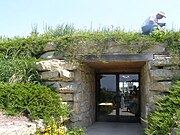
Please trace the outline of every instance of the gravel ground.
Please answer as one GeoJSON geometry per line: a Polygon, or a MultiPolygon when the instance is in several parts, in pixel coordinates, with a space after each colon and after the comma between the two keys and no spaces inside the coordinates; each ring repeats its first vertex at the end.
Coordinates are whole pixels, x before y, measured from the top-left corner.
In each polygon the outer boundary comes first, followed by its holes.
{"type": "Polygon", "coordinates": [[[36,130],[36,124],[31,122],[25,117],[21,116],[22,117],[10,116],[4,115],[1,111],[0,114],[0,135],[27,135],[34,134],[36,130]]]}

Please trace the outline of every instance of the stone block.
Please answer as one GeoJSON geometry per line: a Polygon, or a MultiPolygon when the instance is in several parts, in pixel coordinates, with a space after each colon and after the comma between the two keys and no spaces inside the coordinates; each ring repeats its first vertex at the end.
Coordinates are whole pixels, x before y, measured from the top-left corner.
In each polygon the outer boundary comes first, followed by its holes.
{"type": "Polygon", "coordinates": [[[46,81],[42,83],[48,87],[53,88],[51,89],[58,90],[60,87],[61,89],[59,82],[53,81],[54,82],[50,81],[52,82],[50,82],[46,81]]]}
{"type": "Polygon", "coordinates": [[[82,93],[78,93],[74,94],[74,102],[77,102],[82,101],[82,93]]]}
{"type": "Polygon", "coordinates": [[[59,71],[48,71],[40,73],[42,81],[43,80],[59,80],[60,74],[59,76],[59,71]]]}
{"type": "Polygon", "coordinates": [[[80,70],[76,70],[74,73],[75,77],[75,81],[83,82],[82,81],[82,77],[81,79],[82,73],[80,70]]]}
{"type": "Polygon", "coordinates": [[[85,128],[86,127],[91,124],[90,122],[90,118],[86,118],[88,117],[84,118],[81,122],[81,126],[82,124],[85,128]]]}
{"type": "Polygon", "coordinates": [[[90,97],[91,93],[90,92],[86,93],[86,91],[83,91],[82,101],[87,101],[90,97]]]}
{"type": "Polygon", "coordinates": [[[52,60],[48,60],[42,61],[36,63],[36,68],[40,71],[55,70],[59,69],[63,69],[63,66],[59,63],[61,63],[61,60],[53,59],[52,60]]]}
{"type": "Polygon", "coordinates": [[[62,93],[76,93],[80,91],[81,90],[80,87],[80,83],[76,82],[65,82],[58,81],[54,82],[44,82],[45,85],[49,87],[54,88],[57,92],[62,93]]]}
{"type": "Polygon", "coordinates": [[[57,45],[54,43],[50,42],[46,44],[43,50],[43,52],[54,51],[56,50],[57,45]]]}
{"type": "Polygon", "coordinates": [[[150,90],[150,94],[148,96],[148,101],[147,101],[149,106],[154,107],[156,102],[159,101],[159,97],[162,95],[160,94],[164,91],[161,91],[157,90],[159,91],[153,90],[155,91],[150,90]]]}
{"type": "Polygon", "coordinates": [[[80,83],[78,82],[60,82],[61,87],[65,89],[74,90],[80,90],[80,83]]]}
{"type": "Polygon", "coordinates": [[[168,80],[172,80],[173,76],[174,76],[174,72],[170,71],[172,70],[162,69],[157,69],[155,70],[150,70],[150,76],[152,81],[159,81],[168,80]]]}
{"type": "Polygon", "coordinates": [[[73,94],[59,94],[62,99],[63,102],[73,101],[73,94]]]}
{"type": "Polygon", "coordinates": [[[168,66],[175,65],[175,64],[172,57],[165,55],[154,55],[154,58],[152,62],[152,65],[160,67],[158,66],[168,66]]]}
{"type": "Polygon", "coordinates": [[[57,70],[55,71],[48,71],[40,73],[42,80],[55,80],[68,81],[72,81],[74,78],[74,73],[66,70],[58,70],[60,71],[57,70]]]}
{"type": "Polygon", "coordinates": [[[151,84],[149,89],[153,91],[164,92],[171,88],[171,84],[173,83],[170,82],[155,82],[157,83],[153,83],[151,84]]]}
{"type": "Polygon", "coordinates": [[[59,75],[61,79],[59,80],[66,81],[72,81],[74,78],[74,73],[67,70],[60,70],[59,73],[59,75]]]}
{"type": "Polygon", "coordinates": [[[106,55],[107,54],[112,54],[116,53],[125,54],[129,54],[130,52],[127,46],[128,45],[119,45],[111,44],[113,45],[109,45],[108,48],[106,55]]]}
{"type": "Polygon", "coordinates": [[[70,63],[65,62],[64,60],[52,59],[51,60],[47,60],[41,61],[36,63],[36,68],[40,71],[56,70],[59,70],[64,69],[72,71],[73,70],[77,69],[77,66],[74,65],[70,63]]]}
{"type": "Polygon", "coordinates": [[[167,67],[163,67],[163,69],[172,70],[179,70],[180,72],[180,66],[165,66],[167,67]]]}
{"type": "Polygon", "coordinates": [[[70,116],[70,121],[73,122],[77,122],[79,119],[78,115],[73,112],[72,112],[70,116]]]}
{"type": "Polygon", "coordinates": [[[74,102],[73,107],[73,111],[75,114],[79,114],[81,111],[80,107],[80,103],[76,102],[74,102]]]}
{"type": "Polygon", "coordinates": [[[88,112],[90,109],[90,102],[86,101],[84,102],[82,102],[81,105],[81,112],[88,112]]]}
{"type": "Polygon", "coordinates": [[[165,52],[165,45],[164,44],[160,44],[158,45],[154,45],[149,48],[142,51],[142,53],[161,53],[165,52]]]}
{"type": "Polygon", "coordinates": [[[55,56],[55,52],[53,51],[49,52],[46,52],[40,56],[40,58],[47,59],[54,59],[55,58],[54,54],[55,56]]]}
{"type": "Polygon", "coordinates": [[[50,52],[46,52],[40,56],[40,58],[47,59],[59,59],[63,60],[64,59],[63,54],[56,54],[55,51],[48,51],[50,52]]]}

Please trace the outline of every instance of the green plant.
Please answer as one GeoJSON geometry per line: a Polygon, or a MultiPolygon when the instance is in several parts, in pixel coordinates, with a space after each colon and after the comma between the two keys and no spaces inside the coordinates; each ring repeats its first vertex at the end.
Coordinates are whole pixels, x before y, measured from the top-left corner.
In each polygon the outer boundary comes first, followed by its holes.
{"type": "Polygon", "coordinates": [[[54,123],[55,124],[52,124],[48,125],[44,128],[39,129],[36,133],[36,135],[67,135],[67,127],[65,126],[54,123]]]}
{"type": "Polygon", "coordinates": [[[63,104],[59,95],[53,91],[49,88],[45,86],[34,84],[25,84],[21,83],[17,84],[13,84],[1,83],[0,86],[0,109],[1,109],[6,113],[10,115],[15,115],[22,114],[26,108],[30,111],[30,117],[33,119],[42,119],[45,121],[49,121],[52,119],[56,121],[60,121],[60,117],[63,117],[63,120],[68,119],[70,112],[67,105],[63,104]]]}
{"type": "Polygon", "coordinates": [[[177,135],[180,135],[180,109],[177,109],[176,113],[173,115],[173,119],[174,123],[173,127],[175,128],[172,129],[172,133],[173,132],[177,133],[177,135]]]}
{"type": "Polygon", "coordinates": [[[91,35],[91,38],[88,34],[87,36],[84,32],[84,35],[79,35],[65,36],[57,38],[53,41],[57,44],[56,52],[57,56],[59,54],[63,55],[65,60],[67,61],[78,62],[76,61],[82,62],[87,56],[96,54],[96,56],[100,56],[99,55],[104,53],[105,52],[105,48],[103,46],[102,47],[104,41],[101,41],[101,39],[97,39],[96,40],[95,35],[91,35]],[[102,44],[100,44],[101,42],[102,44]]]}
{"type": "Polygon", "coordinates": [[[69,128],[66,126],[60,123],[61,124],[55,123],[57,122],[52,122],[52,123],[47,125],[47,126],[44,127],[46,128],[41,128],[37,130],[36,135],[85,135],[85,133],[84,129],[75,127],[74,126],[69,128]]]}
{"type": "Polygon", "coordinates": [[[85,133],[84,129],[75,127],[72,127],[68,129],[67,135],[85,135],[85,133]]]}
{"type": "Polygon", "coordinates": [[[58,25],[54,28],[50,27],[51,26],[47,27],[46,28],[45,33],[47,33],[53,36],[54,37],[59,37],[67,35],[72,35],[73,33],[77,31],[73,25],[72,24],[68,24],[64,25],[66,24],[60,24],[62,25],[58,25]]]}
{"type": "Polygon", "coordinates": [[[52,27],[48,27],[44,34],[38,34],[36,26],[33,30],[29,36],[25,38],[16,37],[12,38],[1,37],[0,44],[0,56],[6,56],[14,58],[15,57],[32,57],[39,58],[46,43],[49,42],[53,42],[57,44],[56,53],[63,55],[66,60],[73,61],[79,61],[81,62],[89,55],[99,56],[107,52],[109,48],[111,43],[122,47],[128,50],[132,53],[140,53],[145,50],[153,46],[158,44],[162,44],[166,45],[166,48],[173,52],[174,56],[177,60],[175,61],[179,61],[179,51],[180,31],[167,31],[166,33],[162,33],[158,31],[156,31],[149,36],[147,36],[137,32],[126,32],[118,27],[112,27],[114,26],[108,27],[98,28],[97,30],[89,29],[76,29],[73,25],[65,24],[67,25],[62,24],[53,29],[52,27]]]}
{"type": "Polygon", "coordinates": [[[179,96],[180,90],[180,81],[177,81],[173,84],[172,89],[169,90],[167,96],[163,97],[158,103],[157,101],[157,109],[151,113],[150,114],[148,120],[148,128],[146,128],[145,133],[148,135],[168,135],[172,133],[172,129],[179,127],[180,125],[179,125],[180,123],[174,124],[176,121],[175,119],[177,115],[176,114],[178,110],[180,107],[180,94],[179,96]],[[175,118],[173,117],[174,115],[175,117],[175,118]]]}
{"type": "Polygon", "coordinates": [[[27,58],[29,57],[21,58],[10,58],[7,56],[1,57],[0,55],[0,82],[18,83],[22,82],[25,83],[41,83],[41,80],[37,70],[36,67],[35,63],[37,60],[33,58],[27,58]]]}
{"type": "Polygon", "coordinates": [[[45,44],[46,43],[50,41],[51,41],[51,37],[48,35],[36,35],[33,31],[32,35],[26,38],[22,38],[18,37],[12,38],[11,39],[7,38],[3,39],[1,43],[0,41],[0,56],[8,56],[10,58],[30,57],[40,58],[39,57],[41,54],[45,44]]]}

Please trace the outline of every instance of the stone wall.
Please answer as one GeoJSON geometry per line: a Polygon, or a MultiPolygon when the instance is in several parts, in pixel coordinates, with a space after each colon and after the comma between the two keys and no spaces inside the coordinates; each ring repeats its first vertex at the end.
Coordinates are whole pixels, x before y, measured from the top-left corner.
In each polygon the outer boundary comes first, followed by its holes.
{"type": "MultiPolygon", "coordinates": [[[[168,55],[160,54],[154,54],[154,56],[153,60],[147,62],[145,66],[142,68],[141,75],[141,116],[142,120],[146,120],[149,113],[150,112],[154,110],[156,106],[155,107],[155,102],[159,101],[158,100],[158,96],[163,96],[167,90],[171,88],[172,80],[176,78],[180,78],[180,66],[175,63],[174,64],[173,58],[168,55]]],[[[147,124],[143,122],[145,121],[142,121],[145,126],[147,124]]]]}
{"type": "Polygon", "coordinates": [[[71,115],[71,120],[73,123],[71,124],[78,126],[84,126],[86,127],[92,124],[95,120],[95,74],[94,70],[84,65],[85,66],[82,66],[78,69],[76,70],[75,75],[75,80],[73,81],[81,83],[80,84],[80,90],[79,92],[74,94],[73,110],[74,110],[71,115]]]}
{"type": "MultiPolygon", "coordinates": [[[[63,102],[68,103],[73,111],[70,118],[71,122],[71,125],[86,127],[92,124],[95,120],[96,99],[95,98],[96,92],[95,88],[96,84],[95,75],[95,69],[91,68],[86,65],[76,66],[66,62],[63,60],[62,56],[54,56],[54,52],[56,45],[52,43],[48,43],[44,50],[44,54],[40,57],[42,58],[48,59],[37,63],[37,68],[44,82],[44,84],[55,89],[62,98],[63,102]]],[[[157,96],[162,95],[171,87],[172,79],[176,77],[180,77],[180,66],[173,62],[173,60],[166,51],[164,45],[159,45],[148,49],[140,54],[151,54],[152,58],[147,58],[146,63],[141,69],[141,83],[140,81],[141,87],[141,116],[142,120],[146,120],[150,111],[154,110],[155,106],[155,102],[158,100],[157,96]]],[[[122,46],[115,46],[111,45],[108,54],[127,54],[129,53],[127,49],[123,49],[122,46]]]]}
{"type": "Polygon", "coordinates": [[[38,69],[44,84],[45,85],[52,88],[56,90],[61,97],[63,101],[64,102],[69,104],[71,110],[72,109],[73,110],[70,117],[71,125],[75,125],[81,127],[86,127],[92,124],[95,120],[95,74],[94,70],[85,65],[80,66],[76,66],[70,63],[68,63],[63,60],[58,59],[56,58],[55,60],[54,52],[56,45],[52,44],[53,43],[48,43],[44,50],[44,54],[40,57],[48,59],[36,63],[38,69]]]}

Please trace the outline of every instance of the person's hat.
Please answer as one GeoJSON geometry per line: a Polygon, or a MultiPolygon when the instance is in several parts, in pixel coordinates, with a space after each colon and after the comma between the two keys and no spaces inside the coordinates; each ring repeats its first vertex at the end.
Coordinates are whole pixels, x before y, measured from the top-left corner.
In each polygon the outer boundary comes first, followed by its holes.
{"type": "Polygon", "coordinates": [[[159,11],[161,12],[158,12],[158,14],[166,18],[165,13],[163,11],[159,11]]]}

